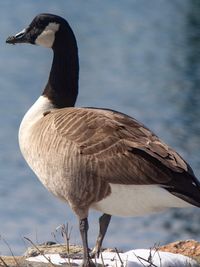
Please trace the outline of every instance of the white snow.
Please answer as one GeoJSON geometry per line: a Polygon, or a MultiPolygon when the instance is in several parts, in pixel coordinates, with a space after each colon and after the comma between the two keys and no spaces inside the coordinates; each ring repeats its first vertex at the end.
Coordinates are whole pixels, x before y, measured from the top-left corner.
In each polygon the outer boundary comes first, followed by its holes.
{"type": "MultiPolygon", "coordinates": [[[[103,252],[99,259],[95,261],[100,264],[104,264],[104,266],[113,267],[121,267],[122,263],[120,262],[122,261],[124,267],[143,267],[147,266],[158,267],[197,267],[199,266],[196,261],[190,258],[180,254],[175,254],[167,252],[158,251],[146,249],[138,249],[134,250],[131,250],[124,253],[107,252],[103,252]],[[101,261],[103,257],[103,262],[101,261]],[[150,264],[151,261],[151,266],[150,264]]],[[[40,255],[35,257],[31,257],[27,258],[28,261],[43,262],[48,262],[47,258],[54,264],[60,265],[64,263],[69,263],[69,259],[65,258],[61,258],[59,254],[45,254],[44,256],[40,255]]],[[[72,265],[75,264],[81,265],[82,260],[74,260],[70,259],[70,262],[72,265]]]]}

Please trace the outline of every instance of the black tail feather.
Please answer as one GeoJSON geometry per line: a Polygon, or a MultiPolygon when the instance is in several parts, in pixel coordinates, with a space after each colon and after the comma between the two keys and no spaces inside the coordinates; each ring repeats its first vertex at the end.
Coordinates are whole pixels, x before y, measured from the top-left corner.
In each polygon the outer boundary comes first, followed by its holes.
{"type": "Polygon", "coordinates": [[[179,198],[180,198],[189,203],[195,206],[200,208],[200,183],[196,177],[194,176],[188,175],[186,176],[178,179],[174,181],[175,183],[164,188],[167,190],[172,194],[179,198]]]}

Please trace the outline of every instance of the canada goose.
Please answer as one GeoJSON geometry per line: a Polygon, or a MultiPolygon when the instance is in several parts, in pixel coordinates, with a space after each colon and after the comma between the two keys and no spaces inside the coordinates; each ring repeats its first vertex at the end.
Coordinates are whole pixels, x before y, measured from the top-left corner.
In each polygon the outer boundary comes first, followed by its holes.
{"type": "Polygon", "coordinates": [[[158,137],[142,124],[129,116],[113,110],[94,108],[74,108],[78,91],[78,77],[79,69],[77,44],[72,30],[66,20],[58,16],[50,14],[41,14],[36,16],[28,27],[19,33],[8,38],[6,42],[11,44],[26,43],[41,45],[53,49],[53,61],[48,82],[42,94],[25,115],[21,123],[19,131],[19,142],[22,153],[26,161],[41,181],[55,196],[68,203],[78,217],[80,230],[84,249],[83,266],[92,266],[93,262],[89,253],[87,237],[88,225],[88,214],[90,207],[104,213],[99,220],[100,231],[92,255],[98,255],[108,226],[112,215],[125,216],[138,216],[153,212],[157,212],[172,207],[179,207],[200,206],[200,184],[189,165],[182,159],[180,155],[164,143],[158,137]]]}

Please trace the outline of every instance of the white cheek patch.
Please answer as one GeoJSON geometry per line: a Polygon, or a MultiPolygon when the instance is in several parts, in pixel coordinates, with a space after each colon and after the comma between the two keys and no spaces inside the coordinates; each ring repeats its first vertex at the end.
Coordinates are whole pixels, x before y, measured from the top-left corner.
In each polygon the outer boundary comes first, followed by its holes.
{"type": "Polygon", "coordinates": [[[60,25],[57,23],[49,23],[48,27],[47,25],[46,27],[40,35],[36,38],[35,43],[42,46],[49,48],[51,48],[53,45],[55,38],[55,34],[58,30],[60,25]]]}

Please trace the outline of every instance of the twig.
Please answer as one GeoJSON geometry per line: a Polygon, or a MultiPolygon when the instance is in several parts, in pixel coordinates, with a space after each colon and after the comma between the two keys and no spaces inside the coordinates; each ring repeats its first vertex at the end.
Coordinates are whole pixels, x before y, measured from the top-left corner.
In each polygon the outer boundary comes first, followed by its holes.
{"type": "MultiPolygon", "coordinates": [[[[7,242],[4,238],[1,237],[3,236],[0,236],[1,240],[5,243],[9,250],[17,266],[20,267],[19,264],[14,255],[11,248],[7,242]]],[[[1,259],[2,261],[2,258],[1,259]]]]}
{"type": "Polygon", "coordinates": [[[69,241],[71,236],[72,226],[69,233],[68,222],[65,226],[64,223],[61,228],[61,234],[64,239],[67,246],[67,251],[69,255],[70,249],[69,241]]]}
{"type": "Polygon", "coordinates": [[[160,264],[161,267],[162,267],[162,261],[159,251],[159,247],[154,246],[156,247],[154,247],[155,252],[153,256],[153,258],[156,253],[157,253],[159,258],[160,264]]]}
{"type": "MultiPolygon", "coordinates": [[[[152,258],[153,260],[152,253],[152,248],[150,248],[149,251],[149,256],[147,262],[152,263],[152,258]]],[[[155,254],[154,253],[154,255],[155,255],[155,254]]]]}
{"type": "Polygon", "coordinates": [[[54,239],[57,244],[61,245],[59,241],[58,241],[54,232],[51,232],[51,236],[52,235],[54,239]]]}
{"type": "Polygon", "coordinates": [[[6,263],[0,255],[0,260],[2,261],[3,265],[3,266],[8,267],[9,267],[6,263]]]}
{"type": "Polygon", "coordinates": [[[160,264],[161,267],[162,267],[162,259],[159,252],[161,251],[159,251],[160,247],[160,243],[156,244],[156,242],[152,248],[154,251],[154,253],[152,259],[154,257],[157,252],[159,258],[160,264]]]}
{"type": "Polygon", "coordinates": [[[58,231],[62,226],[63,225],[59,225],[58,228],[57,226],[53,232],[51,232],[51,234],[56,242],[56,244],[57,242],[60,246],[61,244],[57,238],[56,239],[56,235],[55,232],[59,232],[58,231]]]}
{"type": "Polygon", "coordinates": [[[27,249],[28,251],[28,246],[26,242],[25,241],[23,236],[20,236],[21,239],[23,243],[24,247],[25,252],[27,249]]]}
{"type": "MultiPolygon", "coordinates": [[[[159,267],[151,262],[149,262],[149,259],[147,260],[144,258],[140,256],[135,255],[139,258],[137,259],[140,259],[146,262],[151,264],[151,266],[155,267],[159,267]]],[[[145,265],[144,264],[144,266],[145,266],[145,265]]]]}
{"type": "Polygon", "coordinates": [[[70,229],[70,231],[69,233],[68,222],[65,226],[65,224],[62,225],[61,230],[61,234],[64,239],[67,246],[67,250],[68,262],[69,266],[71,266],[70,257],[70,243],[69,243],[71,235],[72,230],[72,226],[70,229]]]}
{"type": "MultiPolygon", "coordinates": [[[[95,263],[94,261],[96,267],[97,266],[98,266],[96,255],[94,259],[95,263]]],[[[105,266],[103,263],[103,267],[105,266]]]]}
{"type": "Polygon", "coordinates": [[[120,261],[121,265],[121,267],[124,267],[124,265],[119,253],[116,247],[115,250],[120,261]]]}
{"type": "Polygon", "coordinates": [[[135,256],[144,267],[145,267],[145,266],[142,261],[138,255],[136,255],[136,254],[133,250],[133,253],[135,256]]]}
{"type": "Polygon", "coordinates": [[[36,248],[39,253],[49,262],[51,266],[55,267],[55,266],[48,257],[46,257],[44,253],[28,238],[26,237],[23,238],[25,239],[29,242],[35,247],[33,248],[36,248]]]}
{"type": "MultiPolygon", "coordinates": [[[[102,251],[100,251],[100,255],[103,267],[105,267],[104,259],[103,258],[102,251]]],[[[96,255],[95,258],[96,260],[96,255]]]]}

